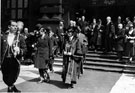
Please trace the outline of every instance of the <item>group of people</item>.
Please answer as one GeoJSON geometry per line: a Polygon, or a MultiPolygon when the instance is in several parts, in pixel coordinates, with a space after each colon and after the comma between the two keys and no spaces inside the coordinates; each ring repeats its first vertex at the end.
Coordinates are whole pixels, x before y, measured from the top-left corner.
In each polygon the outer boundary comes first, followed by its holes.
{"type": "Polygon", "coordinates": [[[61,20],[55,34],[51,27],[44,28],[46,27],[42,26],[44,25],[38,24],[35,26],[35,30],[32,32],[28,32],[28,28],[24,28],[24,23],[21,21],[10,20],[8,26],[8,30],[3,32],[1,35],[1,55],[2,53],[1,71],[3,75],[3,80],[8,87],[8,92],[22,92],[16,88],[14,84],[16,81],[19,75],[20,71],[20,65],[22,60],[27,60],[25,59],[30,58],[33,62],[35,67],[38,68],[40,77],[38,83],[49,82],[50,82],[50,77],[48,71],[49,70],[53,72],[54,71],[53,66],[54,61],[54,57],[59,55],[64,57],[63,58],[63,68],[61,76],[63,82],[66,82],[66,77],[70,75],[71,77],[70,84],[71,82],[71,87],[73,87],[73,84],[76,83],[77,77],[76,79],[77,75],[79,78],[80,74],[83,74],[83,63],[85,56],[85,52],[86,52],[85,48],[87,45],[87,40],[85,36],[86,35],[81,34],[81,30],[80,30],[75,26],[74,22],[71,23],[69,27],[65,30],[64,26],[62,21],[61,20]],[[79,37],[83,37],[85,39],[79,39],[79,37]]]}
{"type": "Polygon", "coordinates": [[[53,72],[54,71],[53,66],[54,61],[54,57],[61,56],[63,56],[63,63],[61,76],[62,80],[64,83],[69,82],[70,87],[73,88],[79,78],[83,73],[83,64],[85,61],[85,56],[89,48],[90,49],[94,49],[95,52],[99,50],[101,50],[105,53],[116,51],[118,55],[118,60],[121,61],[124,54],[129,57],[129,61],[130,63],[133,59],[134,55],[135,37],[135,17],[133,22],[131,22],[127,16],[126,21],[126,23],[123,23],[120,16],[118,17],[118,21],[115,23],[113,23],[110,16],[109,16],[105,19],[107,20],[105,25],[102,24],[102,20],[100,18],[97,23],[95,18],[94,18],[92,23],[88,23],[85,19],[85,16],[82,16],[82,18],[78,18],[78,20],[76,21],[71,20],[69,26],[66,28],[64,25],[63,21],[60,21],[59,25],[56,29],[56,31],[53,31],[51,27],[45,27],[44,25],[38,24],[35,26],[35,30],[31,32],[28,32],[28,28],[24,28],[24,23],[21,21],[17,21],[11,20],[8,25],[8,30],[4,32],[1,36],[1,42],[2,58],[1,69],[3,76],[3,80],[8,87],[8,92],[19,92],[21,91],[17,89],[14,84],[16,81],[19,75],[20,69],[20,64],[19,60],[23,60],[30,59],[33,61],[34,65],[39,71],[40,79],[38,83],[48,82],[50,81],[50,77],[48,71],[48,69],[53,72]]]}
{"type": "Polygon", "coordinates": [[[122,20],[121,16],[118,16],[118,18],[116,22],[113,22],[110,16],[109,15],[106,19],[106,22],[104,22],[104,25],[101,19],[98,19],[98,22],[94,17],[92,23],[90,23],[85,20],[85,16],[82,16],[82,18],[78,18],[78,24],[82,29],[83,33],[85,34],[88,39],[88,48],[90,49],[94,49],[95,53],[97,50],[101,50],[105,53],[112,52],[117,52],[118,56],[118,61],[120,61],[122,60],[122,56],[127,56],[129,60],[127,61],[132,63],[134,55],[135,36],[135,17],[134,17],[132,22],[128,16],[125,20],[122,20]]]}

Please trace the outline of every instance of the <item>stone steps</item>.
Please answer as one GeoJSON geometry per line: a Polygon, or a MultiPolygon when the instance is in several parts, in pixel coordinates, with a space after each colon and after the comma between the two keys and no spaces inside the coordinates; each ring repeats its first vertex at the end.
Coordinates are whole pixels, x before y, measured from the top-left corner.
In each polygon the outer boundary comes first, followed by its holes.
{"type": "MultiPolygon", "coordinates": [[[[103,53],[102,51],[95,52],[93,51],[88,51],[88,53],[86,55],[86,62],[84,64],[84,69],[91,70],[105,71],[110,72],[126,73],[135,73],[135,64],[127,64],[127,57],[124,57],[122,61],[117,61],[117,54],[116,52],[104,54],[103,53]]],[[[63,60],[62,57],[63,56],[55,58],[54,62],[54,66],[57,66],[62,67],[63,60]]]]}

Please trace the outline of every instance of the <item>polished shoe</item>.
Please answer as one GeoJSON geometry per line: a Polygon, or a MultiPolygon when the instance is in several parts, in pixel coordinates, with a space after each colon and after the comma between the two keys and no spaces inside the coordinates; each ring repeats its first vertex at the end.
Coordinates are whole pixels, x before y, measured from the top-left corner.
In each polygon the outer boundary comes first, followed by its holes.
{"type": "Polygon", "coordinates": [[[13,88],[12,88],[14,92],[16,92],[21,93],[20,89],[19,91],[14,85],[13,88]]]}
{"type": "Polygon", "coordinates": [[[8,91],[6,92],[14,92],[12,87],[8,87],[8,91]]]}

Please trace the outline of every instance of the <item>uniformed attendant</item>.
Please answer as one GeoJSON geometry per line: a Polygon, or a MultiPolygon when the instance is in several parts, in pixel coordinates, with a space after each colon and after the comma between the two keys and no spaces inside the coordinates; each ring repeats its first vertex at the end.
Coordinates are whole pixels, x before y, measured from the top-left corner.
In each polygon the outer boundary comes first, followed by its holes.
{"type": "Polygon", "coordinates": [[[115,30],[114,25],[112,21],[110,16],[109,15],[106,19],[107,21],[107,23],[105,27],[105,53],[108,52],[112,52],[114,47],[114,42],[115,30]]]}
{"type": "Polygon", "coordinates": [[[19,92],[21,91],[17,89],[14,84],[16,81],[19,75],[20,69],[20,64],[19,60],[21,56],[22,55],[27,51],[26,46],[25,41],[22,35],[19,34],[21,33],[17,31],[18,27],[17,26],[17,22],[12,20],[9,22],[8,29],[9,27],[8,31],[5,32],[7,33],[2,36],[2,45],[1,43],[2,50],[1,48],[2,52],[2,61],[1,68],[3,76],[3,80],[4,82],[8,87],[8,92],[19,92]]]}
{"type": "Polygon", "coordinates": [[[69,80],[71,87],[72,88],[73,88],[73,84],[76,84],[77,82],[77,69],[79,65],[80,59],[81,61],[80,56],[82,56],[81,44],[80,44],[79,40],[76,35],[75,35],[73,31],[74,31],[73,28],[69,28],[68,31],[68,38],[66,42],[65,41],[65,46],[63,58],[63,65],[62,78],[63,82],[67,82],[65,81],[69,80]],[[70,77],[70,79],[67,78],[70,77]]]}

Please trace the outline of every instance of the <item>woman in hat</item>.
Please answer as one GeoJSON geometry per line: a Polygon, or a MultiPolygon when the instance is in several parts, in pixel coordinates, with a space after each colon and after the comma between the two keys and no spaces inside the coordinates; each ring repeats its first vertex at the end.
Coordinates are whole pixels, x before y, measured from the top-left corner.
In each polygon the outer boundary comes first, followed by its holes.
{"type": "Polygon", "coordinates": [[[46,34],[46,30],[42,29],[43,30],[39,30],[41,31],[39,32],[41,36],[38,38],[36,47],[37,47],[36,53],[35,56],[35,60],[34,64],[35,62],[35,67],[39,69],[40,79],[39,83],[43,83],[45,81],[49,82],[50,80],[49,73],[48,75],[47,69],[48,71],[48,66],[49,58],[50,58],[52,54],[51,49],[51,45],[49,36],[46,34]]]}

